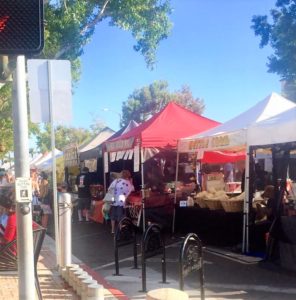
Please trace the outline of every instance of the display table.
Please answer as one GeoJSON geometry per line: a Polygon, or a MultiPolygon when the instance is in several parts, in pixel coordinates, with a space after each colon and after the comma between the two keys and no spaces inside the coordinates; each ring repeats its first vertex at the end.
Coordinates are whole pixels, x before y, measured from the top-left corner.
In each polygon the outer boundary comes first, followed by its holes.
{"type": "MultiPolygon", "coordinates": [[[[173,201],[173,199],[168,195],[170,194],[150,193],[150,196],[146,198],[144,203],[146,208],[157,207],[169,205],[172,205],[173,201]]],[[[140,193],[133,193],[129,195],[128,199],[128,203],[132,205],[141,205],[142,203],[142,198],[140,193]]]]}
{"type": "Polygon", "coordinates": [[[176,207],[176,231],[183,233],[194,233],[198,234],[202,241],[205,243],[217,246],[222,246],[235,245],[242,242],[243,216],[243,212],[228,213],[223,210],[210,210],[206,208],[200,208],[195,206],[193,207],[176,207]]]}
{"type": "Polygon", "coordinates": [[[93,221],[95,222],[102,223],[103,225],[104,221],[104,217],[102,211],[103,204],[104,204],[102,200],[98,200],[100,201],[94,201],[93,200],[92,205],[89,218],[93,221]]]}
{"type": "MultiPolygon", "coordinates": [[[[151,221],[149,222],[154,222],[166,227],[170,228],[172,224],[172,220],[174,204],[173,205],[174,199],[169,196],[169,194],[151,193],[149,197],[145,198],[144,204],[145,208],[145,214],[146,222],[151,221]]],[[[133,193],[128,197],[127,204],[133,206],[142,206],[142,200],[141,193],[133,193]]]]}

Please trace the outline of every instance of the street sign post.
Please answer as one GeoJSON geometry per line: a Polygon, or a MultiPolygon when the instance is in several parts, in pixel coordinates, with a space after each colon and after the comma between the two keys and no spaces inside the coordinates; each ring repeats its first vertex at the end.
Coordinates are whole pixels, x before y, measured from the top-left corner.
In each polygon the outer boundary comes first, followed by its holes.
{"type": "MultiPolygon", "coordinates": [[[[59,123],[71,121],[72,115],[71,70],[71,65],[69,60],[56,60],[30,59],[28,62],[28,77],[31,121],[36,123],[41,122],[50,123],[51,131],[51,141],[52,153],[55,154],[55,142],[54,121],[61,122],[59,123]]],[[[52,155],[52,174],[53,194],[55,239],[57,260],[58,266],[60,264],[59,229],[58,217],[57,196],[56,160],[55,155],[52,155]]]]}

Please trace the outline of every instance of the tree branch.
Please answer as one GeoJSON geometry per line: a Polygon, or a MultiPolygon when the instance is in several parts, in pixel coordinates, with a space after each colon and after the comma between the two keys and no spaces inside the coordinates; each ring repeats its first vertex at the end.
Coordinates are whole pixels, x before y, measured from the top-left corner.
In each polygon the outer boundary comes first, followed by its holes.
{"type": "Polygon", "coordinates": [[[101,9],[100,13],[95,17],[93,21],[87,24],[86,25],[81,31],[81,34],[84,34],[88,29],[93,27],[98,23],[100,22],[105,12],[107,6],[110,1],[111,0],[106,0],[101,9]]]}
{"type": "MultiPolygon", "coordinates": [[[[105,11],[107,6],[110,1],[111,0],[106,0],[103,5],[101,9],[99,14],[95,17],[93,21],[85,25],[85,27],[80,31],[80,35],[83,35],[86,31],[92,27],[93,27],[98,23],[99,23],[104,15],[105,11]]],[[[58,59],[59,58],[67,51],[72,48],[72,46],[71,44],[64,47],[59,51],[56,54],[54,58],[54,59],[58,59]]]]}

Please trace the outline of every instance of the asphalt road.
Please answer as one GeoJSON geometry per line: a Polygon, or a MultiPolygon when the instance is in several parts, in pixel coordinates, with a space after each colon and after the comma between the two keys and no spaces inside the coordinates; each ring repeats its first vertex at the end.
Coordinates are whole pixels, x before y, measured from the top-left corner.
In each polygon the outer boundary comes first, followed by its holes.
{"type": "MultiPolygon", "coordinates": [[[[251,257],[237,256],[219,249],[206,246],[204,254],[204,266],[206,299],[232,299],[257,300],[266,299],[277,300],[296,299],[296,274],[283,269],[274,264],[260,261],[251,257]]],[[[119,249],[120,271],[121,276],[115,276],[113,236],[110,232],[110,225],[84,222],[80,223],[74,221],[72,231],[73,254],[100,274],[115,287],[123,292],[132,299],[145,299],[145,294],[142,290],[142,269],[133,269],[133,252],[131,244],[119,249]]],[[[178,261],[180,245],[180,237],[172,239],[168,237],[166,241],[166,262],[167,284],[162,283],[161,262],[161,256],[156,256],[147,260],[146,284],[147,290],[163,287],[179,288],[179,282],[178,261]]],[[[191,299],[199,299],[199,283],[198,274],[192,273],[185,280],[185,289],[189,294],[191,299]]],[[[141,267],[141,257],[139,256],[137,265],[141,267]]],[[[138,245],[138,254],[140,250],[138,245]]]]}

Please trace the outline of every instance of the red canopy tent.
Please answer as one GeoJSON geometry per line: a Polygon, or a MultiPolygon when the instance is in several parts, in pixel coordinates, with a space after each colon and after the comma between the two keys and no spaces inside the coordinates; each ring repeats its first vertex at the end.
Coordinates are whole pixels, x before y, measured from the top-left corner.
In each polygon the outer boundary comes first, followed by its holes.
{"type": "Polygon", "coordinates": [[[106,146],[107,152],[114,152],[122,150],[132,149],[137,143],[142,148],[148,148],[152,147],[159,148],[176,148],[177,144],[177,140],[183,137],[199,133],[219,125],[220,123],[202,116],[194,113],[171,101],[163,110],[156,114],[147,121],[143,123],[121,136],[110,140],[106,142],[106,146]]]}

